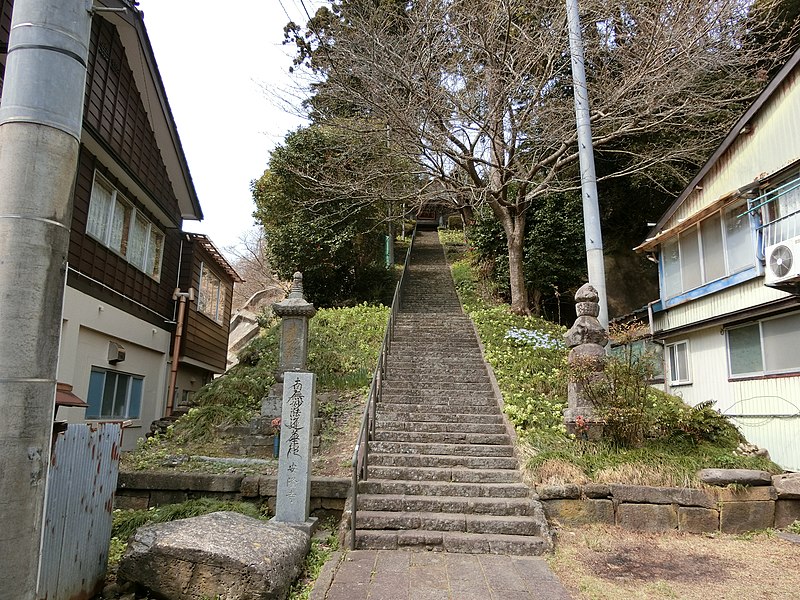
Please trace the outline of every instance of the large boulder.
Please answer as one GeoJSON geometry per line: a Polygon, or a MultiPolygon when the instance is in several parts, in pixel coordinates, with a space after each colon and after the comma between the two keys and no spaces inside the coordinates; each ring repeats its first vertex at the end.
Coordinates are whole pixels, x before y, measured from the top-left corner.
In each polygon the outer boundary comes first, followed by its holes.
{"type": "Polygon", "coordinates": [[[220,597],[226,600],[268,600],[285,598],[292,583],[299,574],[310,544],[308,535],[285,525],[262,521],[233,512],[215,512],[207,515],[142,527],[134,535],[119,566],[118,578],[135,582],[151,590],[156,596],[171,600],[194,600],[220,597]]]}

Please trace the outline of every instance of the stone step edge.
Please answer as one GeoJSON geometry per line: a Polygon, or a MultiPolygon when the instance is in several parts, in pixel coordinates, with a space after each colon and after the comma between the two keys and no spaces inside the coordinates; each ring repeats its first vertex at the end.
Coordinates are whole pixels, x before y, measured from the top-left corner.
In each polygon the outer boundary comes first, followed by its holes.
{"type": "Polygon", "coordinates": [[[539,536],[520,536],[505,534],[482,534],[458,532],[415,530],[370,530],[356,529],[356,547],[362,549],[380,549],[395,550],[399,548],[418,547],[455,553],[527,555],[542,555],[552,550],[552,543],[546,538],[539,536]]]}

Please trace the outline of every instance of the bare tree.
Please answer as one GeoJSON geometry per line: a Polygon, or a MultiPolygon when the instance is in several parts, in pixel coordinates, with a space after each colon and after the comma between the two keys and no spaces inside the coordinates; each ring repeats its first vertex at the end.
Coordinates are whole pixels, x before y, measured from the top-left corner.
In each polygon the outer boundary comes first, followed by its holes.
{"type": "Polygon", "coordinates": [[[263,227],[254,227],[240,234],[237,244],[224,249],[234,268],[244,281],[234,286],[233,299],[234,310],[245,306],[248,300],[256,293],[266,291],[275,293],[266,295],[275,300],[279,300],[284,296],[286,286],[272,271],[266,252],[266,242],[263,227]]]}
{"type": "MultiPolygon", "coordinates": [[[[427,177],[440,180],[455,206],[487,204],[506,232],[513,311],[528,312],[527,291],[523,275],[523,250],[526,212],[544,194],[576,188],[574,165],[578,158],[564,1],[560,0],[414,0],[339,0],[316,14],[304,32],[290,25],[287,34],[299,47],[298,63],[305,63],[317,78],[311,105],[315,119],[322,120],[346,106],[349,112],[385,125],[392,139],[386,150],[416,165],[427,177]]],[[[752,43],[753,35],[777,27],[772,0],[759,1],[757,14],[748,10],[752,3],[742,0],[639,0],[635,2],[581,0],[594,147],[617,155],[618,176],[702,159],[764,82],[757,77],[758,69],[768,69],[785,54],[782,48],[768,48],[752,43]]]]}

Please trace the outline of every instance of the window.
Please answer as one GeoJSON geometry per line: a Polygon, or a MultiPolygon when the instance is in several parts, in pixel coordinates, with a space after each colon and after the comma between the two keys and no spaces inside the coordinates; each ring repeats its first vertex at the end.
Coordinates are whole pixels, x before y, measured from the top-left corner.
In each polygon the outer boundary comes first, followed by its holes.
{"type": "Polygon", "coordinates": [[[87,419],[139,419],[143,392],[143,377],[94,367],[91,370],[88,394],[88,407],[85,415],[87,419]]]}
{"type": "Polygon", "coordinates": [[[677,237],[663,243],[661,249],[662,291],[664,299],[673,297],[706,284],[754,266],[755,262],[755,250],[749,216],[745,205],[741,204],[708,217],[698,224],[692,226],[677,237]]]}
{"type": "Polygon", "coordinates": [[[683,341],[667,345],[666,348],[668,358],[669,372],[669,380],[671,385],[678,385],[691,383],[689,371],[689,354],[687,341],[683,341]]]}
{"type": "Polygon", "coordinates": [[[800,313],[764,320],[733,328],[727,330],[729,373],[731,377],[747,377],[800,371],[800,354],[796,352],[797,337],[800,332],[800,313]]]}
{"type": "Polygon", "coordinates": [[[198,301],[197,306],[199,311],[218,323],[222,324],[224,317],[225,295],[225,289],[219,277],[214,274],[205,263],[201,263],[201,274],[199,286],[198,301]]]}
{"type": "Polygon", "coordinates": [[[124,258],[132,265],[148,274],[152,278],[159,280],[163,248],[164,235],[127,200],[123,197],[120,192],[96,171],[92,189],[87,224],[87,233],[124,258]]]}

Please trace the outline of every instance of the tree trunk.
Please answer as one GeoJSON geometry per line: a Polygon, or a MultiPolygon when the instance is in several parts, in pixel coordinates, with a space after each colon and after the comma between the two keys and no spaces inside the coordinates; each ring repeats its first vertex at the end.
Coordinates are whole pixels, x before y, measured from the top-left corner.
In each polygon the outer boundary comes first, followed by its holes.
{"type": "Polygon", "coordinates": [[[525,220],[524,215],[522,217],[516,216],[512,220],[514,226],[512,231],[506,230],[509,266],[511,301],[511,309],[513,313],[521,315],[531,315],[528,303],[528,293],[524,275],[524,250],[525,228],[525,220]]]}

